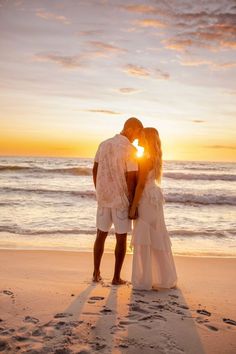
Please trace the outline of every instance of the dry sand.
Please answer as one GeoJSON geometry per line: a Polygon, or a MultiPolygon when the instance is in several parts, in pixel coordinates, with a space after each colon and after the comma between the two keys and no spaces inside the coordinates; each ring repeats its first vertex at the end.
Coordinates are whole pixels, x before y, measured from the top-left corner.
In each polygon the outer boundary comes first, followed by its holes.
{"type": "MultiPolygon", "coordinates": [[[[103,282],[97,284],[91,283],[92,263],[92,254],[76,252],[0,250],[0,352],[9,353],[55,353],[59,354],[74,353],[164,353],[179,354],[183,353],[196,354],[232,354],[236,353],[236,323],[224,319],[236,320],[236,259],[188,257],[175,257],[178,279],[178,289],[155,291],[135,291],[130,284],[119,286],[111,286],[114,258],[113,254],[105,254],[102,263],[103,282]]],[[[123,279],[130,279],[132,257],[127,255],[122,273],[123,279]]]]}

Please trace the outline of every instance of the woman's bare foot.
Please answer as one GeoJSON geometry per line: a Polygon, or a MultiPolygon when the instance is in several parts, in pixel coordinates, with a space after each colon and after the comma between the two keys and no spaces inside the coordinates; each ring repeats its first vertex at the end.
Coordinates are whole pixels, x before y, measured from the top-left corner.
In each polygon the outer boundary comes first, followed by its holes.
{"type": "Polygon", "coordinates": [[[113,279],[112,281],[112,285],[123,285],[127,283],[126,281],[121,279],[121,278],[117,279],[113,279]]]}

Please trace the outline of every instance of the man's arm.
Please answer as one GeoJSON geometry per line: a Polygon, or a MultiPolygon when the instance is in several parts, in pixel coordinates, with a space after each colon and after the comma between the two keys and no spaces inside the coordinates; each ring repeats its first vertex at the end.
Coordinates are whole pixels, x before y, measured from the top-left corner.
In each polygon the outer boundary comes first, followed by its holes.
{"type": "Polygon", "coordinates": [[[97,176],[98,164],[99,163],[95,162],[94,163],[92,171],[93,175],[93,180],[95,188],[96,188],[96,180],[97,176]]]}
{"type": "Polygon", "coordinates": [[[128,191],[129,206],[130,205],[131,207],[135,193],[135,191],[137,183],[137,176],[138,172],[136,171],[128,171],[130,172],[126,172],[126,179],[128,191]]]}

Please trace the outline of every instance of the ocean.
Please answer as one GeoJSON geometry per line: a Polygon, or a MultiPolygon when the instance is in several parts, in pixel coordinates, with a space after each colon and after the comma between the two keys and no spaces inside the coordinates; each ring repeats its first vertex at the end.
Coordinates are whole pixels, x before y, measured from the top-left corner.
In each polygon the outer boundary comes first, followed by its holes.
{"type": "MultiPolygon", "coordinates": [[[[83,158],[10,157],[0,157],[0,249],[18,249],[92,251],[96,233],[95,219],[96,215],[96,201],[95,192],[92,180],[92,171],[93,159],[83,158]]],[[[167,227],[171,238],[173,253],[177,255],[195,256],[236,257],[236,163],[181,161],[164,161],[162,187],[165,199],[164,211],[167,227]]],[[[105,252],[113,252],[115,243],[114,230],[111,230],[106,242],[105,252]]],[[[130,238],[129,234],[127,252],[133,253],[129,246],[130,238]]]]}

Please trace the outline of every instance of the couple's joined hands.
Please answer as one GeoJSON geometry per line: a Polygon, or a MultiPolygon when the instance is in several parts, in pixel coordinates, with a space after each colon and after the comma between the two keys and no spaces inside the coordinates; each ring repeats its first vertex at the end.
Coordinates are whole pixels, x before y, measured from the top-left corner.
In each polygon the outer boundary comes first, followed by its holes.
{"type": "Polygon", "coordinates": [[[138,208],[136,207],[130,206],[129,211],[129,219],[133,220],[138,218],[138,208]]]}

